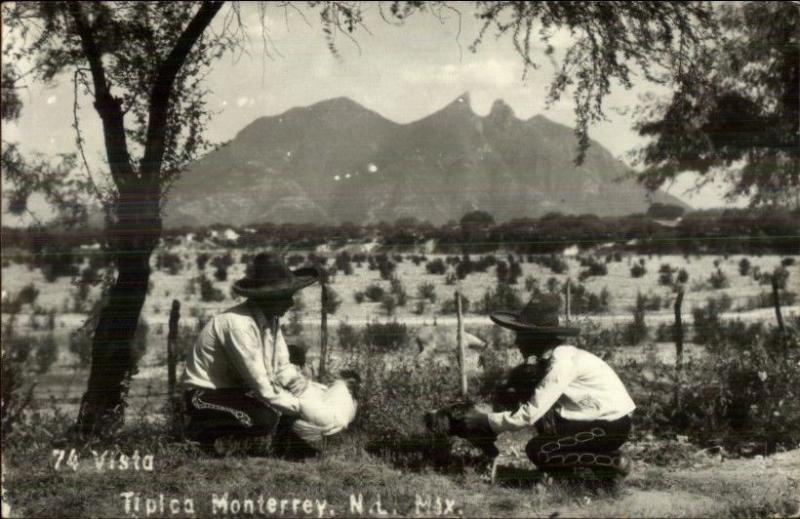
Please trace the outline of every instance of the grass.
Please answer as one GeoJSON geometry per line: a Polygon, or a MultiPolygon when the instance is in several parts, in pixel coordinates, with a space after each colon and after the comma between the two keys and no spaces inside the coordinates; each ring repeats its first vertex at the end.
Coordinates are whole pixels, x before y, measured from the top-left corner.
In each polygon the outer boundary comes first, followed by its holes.
{"type": "MultiPolygon", "coordinates": [[[[358,435],[342,436],[318,459],[299,463],[264,457],[206,457],[189,444],[171,442],[152,426],[129,427],[114,440],[115,447],[94,445],[95,451],[117,448],[126,453],[153,454],[154,471],[97,470],[88,447],[78,448],[78,470],[63,466],[55,471],[52,440],[41,434],[8,442],[4,454],[6,493],[14,517],[126,517],[124,493],[132,493],[129,512],[133,512],[133,497],[139,497],[138,517],[156,516],[186,517],[189,498],[196,518],[214,516],[214,497],[218,498],[216,514],[224,516],[221,498],[227,494],[229,508],[252,498],[258,516],[258,497],[274,498],[279,511],[281,498],[286,500],[284,516],[331,516],[332,509],[338,517],[379,515],[379,509],[401,516],[435,516],[449,504],[454,508],[446,515],[474,517],[541,517],[564,516],[707,517],[791,515],[800,509],[796,468],[800,462],[800,452],[794,451],[765,460],[728,460],[710,465],[679,468],[651,466],[640,460],[635,462],[634,471],[618,491],[612,493],[596,492],[566,483],[535,483],[536,478],[524,482],[491,485],[470,469],[444,475],[431,469],[418,471],[401,470],[362,449],[363,441],[358,435]],[[167,509],[147,515],[147,498],[156,506],[163,494],[167,509]],[[302,500],[309,500],[310,513],[304,513],[302,500]],[[170,514],[171,498],[180,513],[170,514]],[[293,499],[299,499],[297,511],[292,512],[293,499]],[[363,502],[363,511],[350,504],[363,502]]],[[[507,464],[520,466],[515,470],[533,472],[525,460],[516,459],[507,464]]],[[[72,444],[68,442],[56,446],[69,449],[72,444]]]]}

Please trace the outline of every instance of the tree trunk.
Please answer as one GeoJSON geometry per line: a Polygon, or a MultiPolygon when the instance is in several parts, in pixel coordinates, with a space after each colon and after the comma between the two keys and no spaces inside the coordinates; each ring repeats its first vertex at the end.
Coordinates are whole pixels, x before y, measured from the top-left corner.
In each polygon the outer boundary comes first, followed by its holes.
{"type": "Polygon", "coordinates": [[[161,230],[161,222],[158,213],[158,202],[147,196],[138,196],[134,193],[126,193],[118,199],[118,223],[111,232],[109,237],[117,270],[116,281],[109,291],[107,301],[100,312],[93,337],[90,374],[86,392],[83,397],[77,423],[78,432],[85,435],[107,435],[122,425],[130,379],[138,358],[132,348],[139,318],[147,293],[151,270],[149,263],[151,254],[158,242],[161,230]]]}

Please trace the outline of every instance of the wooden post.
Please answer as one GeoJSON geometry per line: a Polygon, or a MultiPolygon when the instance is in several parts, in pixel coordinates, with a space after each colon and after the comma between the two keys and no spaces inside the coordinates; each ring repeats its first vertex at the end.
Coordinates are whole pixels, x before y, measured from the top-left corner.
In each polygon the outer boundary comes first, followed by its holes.
{"type": "Polygon", "coordinates": [[[676,369],[681,371],[683,360],[684,333],[682,323],[681,308],[684,295],[684,290],[683,286],[679,286],[677,295],[674,306],[675,317],[675,321],[673,333],[676,347],[676,369]]]}
{"type": "Polygon", "coordinates": [[[326,375],[328,351],[327,313],[326,311],[328,294],[327,285],[324,281],[321,284],[321,310],[320,333],[320,348],[319,371],[319,377],[322,377],[326,375]]]}
{"type": "Polygon", "coordinates": [[[462,300],[460,292],[456,291],[455,295],[457,316],[457,335],[458,359],[460,374],[461,393],[463,397],[466,397],[468,393],[468,385],[466,371],[464,340],[463,318],[462,311],[462,300]]]}
{"type": "Polygon", "coordinates": [[[567,277],[565,289],[566,301],[566,322],[569,323],[571,316],[571,279],[567,277]]]}
{"type": "Polygon", "coordinates": [[[785,329],[781,311],[780,302],[777,272],[773,272],[772,279],[772,283],[773,301],[775,309],[776,318],[778,323],[778,327],[782,335],[785,331],[785,329]]]}
{"type": "Polygon", "coordinates": [[[173,300],[169,318],[167,362],[168,370],[168,391],[170,399],[175,395],[176,383],[177,355],[177,347],[180,313],[180,302],[177,300],[173,300]]]}

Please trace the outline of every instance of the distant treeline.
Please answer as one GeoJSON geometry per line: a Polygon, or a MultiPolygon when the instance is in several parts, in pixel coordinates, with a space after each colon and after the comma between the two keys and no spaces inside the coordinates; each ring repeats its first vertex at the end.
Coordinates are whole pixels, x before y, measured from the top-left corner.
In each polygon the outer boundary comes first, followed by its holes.
{"type": "MultiPolygon", "coordinates": [[[[477,210],[467,214],[458,222],[453,221],[438,227],[412,218],[404,218],[392,223],[382,223],[361,226],[347,223],[335,226],[312,224],[260,224],[237,228],[226,225],[215,225],[204,229],[186,228],[164,230],[163,236],[166,243],[176,243],[191,232],[197,240],[211,240],[228,246],[245,248],[258,247],[268,244],[306,250],[326,243],[333,249],[355,242],[373,240],[396,250],[411,250],[427,243],[433,243],[438,253],[484,253],[502,249],[525,254],[558,252],[570,246],[585,248],[610,245],[638,253],[800,254],[800,209],[759,208],[697,211],[688,213],[679,218],[666,219],[660,214],[639,214],[622,217],[600,217],[593,215],[566,215],[551,213],[539,218],[524,218],[496,224],[489,213],[477,210]],[[232,240],[225,236],[230,228],[239,236],[232,240]]],[[[37,254],[56,245],[62,250],[102,241],[102,230],[60,231],[2,227],[3,248],[15,247],[37,254]]]]}

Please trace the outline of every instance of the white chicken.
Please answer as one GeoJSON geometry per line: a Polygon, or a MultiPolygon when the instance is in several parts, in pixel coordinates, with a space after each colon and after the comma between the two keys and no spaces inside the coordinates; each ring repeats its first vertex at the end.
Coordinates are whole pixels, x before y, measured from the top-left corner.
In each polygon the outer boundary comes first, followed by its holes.
{"type": "Polygon", "coordinates": [[[299,396],[300,404],[300,418],[294,422],[292,429],[299,436],[308,443],[315,444],[321,441],[326,431],[333,430],[340,430],[346,427],[355,419],[357,404],[345,380],[336,380],[329,386],[316,382],[311,382],[303,393],[299,396]]]}

